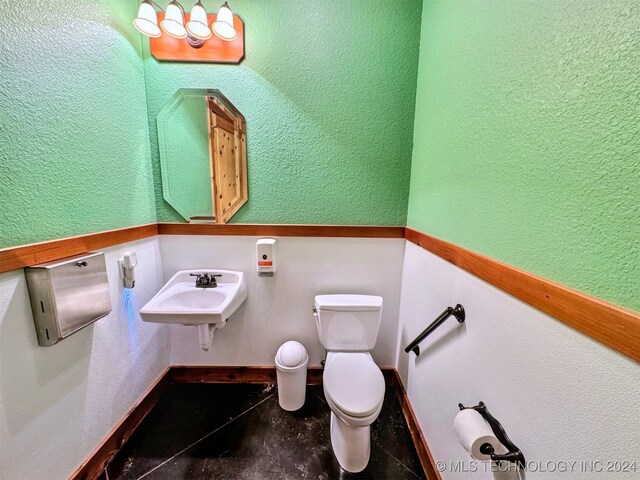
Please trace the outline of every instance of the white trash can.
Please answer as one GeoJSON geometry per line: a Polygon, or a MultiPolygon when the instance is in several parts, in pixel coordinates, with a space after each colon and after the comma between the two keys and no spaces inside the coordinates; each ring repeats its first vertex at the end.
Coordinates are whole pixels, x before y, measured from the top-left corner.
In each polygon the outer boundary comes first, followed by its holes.
{"type": "Polygon", "coordinates": [[[291,411],[297,410],[303,406],[305,401],[308,358],[307,352],[304,346],[300,343],[296,341],[287,341],[279,348],[275,357],[275,361],[277,373],[277,384],[279,404],[284,410],[291,411]]]}

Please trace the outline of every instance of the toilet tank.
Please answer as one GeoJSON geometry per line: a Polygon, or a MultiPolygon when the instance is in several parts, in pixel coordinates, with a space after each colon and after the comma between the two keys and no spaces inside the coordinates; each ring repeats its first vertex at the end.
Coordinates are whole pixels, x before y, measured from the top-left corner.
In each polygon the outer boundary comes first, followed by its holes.
{"type": "Polygon", "coordinates": [[[315,297],[314,314],[320,341],[326,350],[349,351],[367,351],[372,350],[376,342],[380,324],[383,298],[378,296],[337,294],[338,295],[320,295],[315,297]]]}

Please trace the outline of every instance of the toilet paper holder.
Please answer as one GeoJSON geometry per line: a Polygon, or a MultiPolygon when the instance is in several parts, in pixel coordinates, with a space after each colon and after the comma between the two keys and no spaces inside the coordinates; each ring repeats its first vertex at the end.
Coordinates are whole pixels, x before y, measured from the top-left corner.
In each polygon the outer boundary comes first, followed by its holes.
{"type": "Polygon", "coordinates": [[[509,453],[501,454],[495,453],[492,445],[488,443],[484,444],[480,447],[480,451],[484,454],[490,456],[492,461],[498,462],[502,461],[506,461],[517,464],[519,468],[525,470],[525,458],[522,452],[508,437],[503,427],[497,419],[490,414],[485,404],[481,401],[478,405],[471,407],[466,407],[461,403],[458,404],[460,410],[469,409],[473,409],[480,413],[490,426],[495,436],[507,449],[509,453]]]}

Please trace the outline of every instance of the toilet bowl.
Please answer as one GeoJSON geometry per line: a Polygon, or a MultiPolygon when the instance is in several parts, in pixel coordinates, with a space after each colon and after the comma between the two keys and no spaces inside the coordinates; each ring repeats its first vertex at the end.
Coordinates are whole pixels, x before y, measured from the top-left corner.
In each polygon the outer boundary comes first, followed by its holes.
{"type": "Polygon", "coordinates": [[[360,472],[367,466],[370,455],[370,426],[377,418],[382,408],[385,391],[384,378],[379,368],[368,353],[328,352],[323,377],[323,386],[326,400],[331,410],[330,437],[335,456],[342,468],[350,472],[360,472]]]}
{"type": "Polygon", "coordinates": [[[383,405],[385,390],[384,377],[369,352],[374,347],[377,337],[381,318],[382,298],[377,296],[359,295],[320,295],[315,298],[314,314],[320,340],[327,352],[323,376],[323,386],[326,400],[331,410],[330,429],[331,444],[336,458],[341,467],[346,471],[356,473],[366,469],[370,455],[370,426],[377,418],[383,405]]]}

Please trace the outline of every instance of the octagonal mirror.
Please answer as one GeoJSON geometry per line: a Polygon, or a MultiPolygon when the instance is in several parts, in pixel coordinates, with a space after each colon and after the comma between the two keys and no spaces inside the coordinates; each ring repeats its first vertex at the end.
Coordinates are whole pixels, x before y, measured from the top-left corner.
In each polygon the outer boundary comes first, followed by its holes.
{"type": "Polygon", "coordinates": [[[163,194],[166,201],[187,221],[226,223],[248,199],[247,184],[246,127],[245,118],[220,91],[212,89],[179,89],[157,116],[157,123],[163,194]]]}

